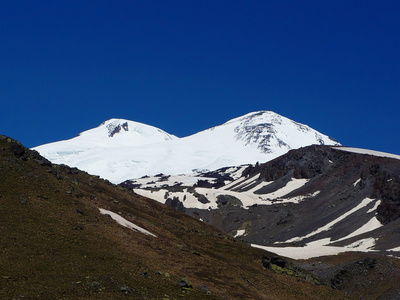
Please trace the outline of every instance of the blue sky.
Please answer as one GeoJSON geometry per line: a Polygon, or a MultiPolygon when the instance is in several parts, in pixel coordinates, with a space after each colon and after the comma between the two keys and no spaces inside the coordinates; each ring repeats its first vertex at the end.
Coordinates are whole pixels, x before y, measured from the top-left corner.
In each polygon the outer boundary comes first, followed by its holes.
{"type": "Polygon", "coordinates": [[[76,136],[82,131],[95,127],[110,118],[124,118],[152,125],[181,137],[221,124],[230,119],[258,110],[271,110],[299,122],[304,123],[348,146],[360,147],[400,154],[400,17],[400,1],[340,1],[287,1],[215,0],[189,1],[185,0],[73,1],[22,1],[0,1],[0,134],[8,135],[31,147],[76,136]]]}

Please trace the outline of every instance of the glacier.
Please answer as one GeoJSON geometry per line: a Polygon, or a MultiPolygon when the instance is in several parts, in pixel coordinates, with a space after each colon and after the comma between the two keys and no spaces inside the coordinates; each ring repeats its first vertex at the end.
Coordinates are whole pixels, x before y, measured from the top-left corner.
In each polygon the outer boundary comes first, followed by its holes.
{"type": "Polygon", "coordinates": [[[83,132],[77,137],[71,139],[43,145],[33,148],[53,163],[64,164],[81,169],[91,174],[97,175],[114,183],[120,183],[126,180],[161,173],[173,175],[187,174],[199,169],[212,170],[227,166],[235,166],[260,162],[265,162],[284,154],[290,150],[314,144],[340,145],[338,142],[304,124],[298,123],[271,111],[256,111],[228,121],[223,124],[183,138],[179,138],[158,128],[140,123],[123,119],[112,119],[104,122],[98,127],[83,132]]]}

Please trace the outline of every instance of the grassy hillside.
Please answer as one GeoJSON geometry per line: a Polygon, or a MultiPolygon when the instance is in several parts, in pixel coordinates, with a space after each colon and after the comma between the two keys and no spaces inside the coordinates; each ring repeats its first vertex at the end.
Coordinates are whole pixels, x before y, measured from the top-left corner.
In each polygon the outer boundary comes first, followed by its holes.
{"type": "Polygon", "coordinates": [[[0,299],[163,299],[187,298],[192,299],[344,299],[341,292],[306,279],[299,277],[300,273],[286,268],[264,268],[262,260],[267,253],[230,238],[214,228],[154,201],[136,195],[132,192],[78,170],[52,164],[12,139],[0,136],[0,257],[0,299]],[[109,216],[100,214],[99,207],[119,214],[127,220],[153,233],[156,237],[137,232],[120,225],[109,216]]]}

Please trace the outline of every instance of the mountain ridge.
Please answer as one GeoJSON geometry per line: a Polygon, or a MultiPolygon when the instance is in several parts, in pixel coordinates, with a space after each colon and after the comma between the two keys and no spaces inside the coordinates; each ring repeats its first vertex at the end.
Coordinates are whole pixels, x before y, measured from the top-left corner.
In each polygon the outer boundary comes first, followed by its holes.
{"type": "Polygon", "coordinates": [[[33,148],[54,163],[62,163],[82,169],[117,183],[134,178],[161,173],[172,174],[190,173],[195,169],[216,169],[226,166],[267,161],[285,153],[291,149],[311,144],[317,144],[340,145],[336,141],[306,125],[298,123],[270,111],[257,111],[228,121],[222,124],[186,137],[178,138],[160,129],[137,122],[120,119],[114,119],[104,122],[101,126],[84,132],[74,139],[47,144],[33,148]],[[136,142],[137,135],[143,140],[155,142],[136,142]],[[149,138],[148,128],[155,137],[149,138]]]}

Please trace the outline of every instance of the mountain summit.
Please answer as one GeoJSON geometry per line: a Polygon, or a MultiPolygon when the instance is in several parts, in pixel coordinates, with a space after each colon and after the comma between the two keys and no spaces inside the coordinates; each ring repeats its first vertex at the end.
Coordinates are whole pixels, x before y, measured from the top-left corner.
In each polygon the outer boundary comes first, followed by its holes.
{"type": "Polygon", "coordinates": [[[116,183],[129,179],[160,173],[173,174],[190,173],[195,170],[214,169],[229,166],[253,163],[259,161],[264,162],[286,153],[287,151],[312,144],[338,145],[340,144],[306,125],[298,123],[270,111],[257,111],[231,120],[223,124],[187,137],[179,138],[155,127],[131,121],[116,119],[112,119],[93,129],[83,132],[76,138],[44,145],[34,148],[53,163],[60,163],[79,168],[107,179],[116,183]]]}
{"type": "Polygon", "coordinates": [[[80,133],[79,136],[69,140],[48,144],[57,148],[64,145],[68,147],[72,145],[90,147],[88,148],[97,147],[110,147],[139,146],[176,139],[179,139],[177,137],[166,132],[158,128],[137,122],[121,119],[111,119],[104,122],[98,127],[80,133]]]}
{"type": "Polygon", "coordinates": [[[282,154],[289,150],[312,144],[329,145],[337,145],[338,143],[327,136],[320,133],[306,125],[295,122],[271,111],[257,111],[231,120],[223,124],[200,133],[199,134],[211,135],[220,138],[227,133],[229,137],[233,137],[235,142],[244,143],[245,146],[258,149],[262,153],[270,153],[283,152],[282,154]]]}

